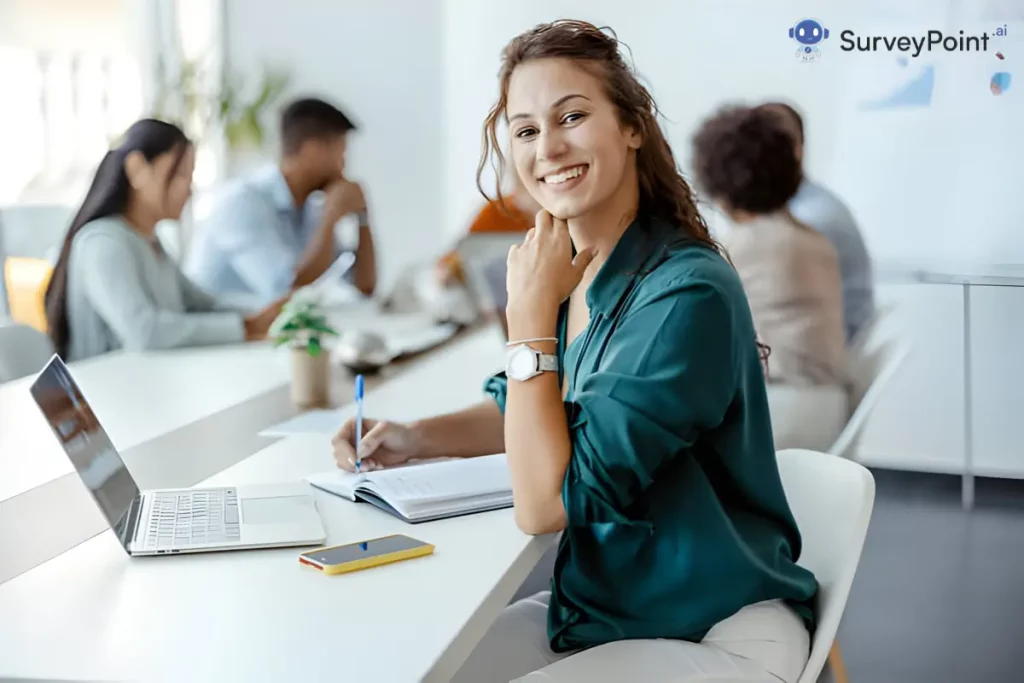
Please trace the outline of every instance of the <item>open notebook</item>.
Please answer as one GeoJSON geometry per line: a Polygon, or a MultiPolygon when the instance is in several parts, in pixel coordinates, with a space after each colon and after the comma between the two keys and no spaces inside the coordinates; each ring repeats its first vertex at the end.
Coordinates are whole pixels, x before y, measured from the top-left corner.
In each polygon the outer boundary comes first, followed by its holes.
{"type": "Polygon", "coordinates": [[[354,501],[368,502],[410,523],[418,523],[496,509],[511,507],[513,503],[512,488],[505,455],[499,454],[474,458],[429,462],[359,474],[337,470],[309,476],[307,480],[312,486],[354,501]]]}

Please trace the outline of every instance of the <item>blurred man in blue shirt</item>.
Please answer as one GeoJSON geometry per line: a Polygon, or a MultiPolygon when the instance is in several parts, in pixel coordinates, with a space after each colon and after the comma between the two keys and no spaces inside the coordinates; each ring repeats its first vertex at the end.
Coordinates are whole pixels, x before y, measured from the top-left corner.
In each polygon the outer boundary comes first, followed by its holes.
{"type": "Polygon", "coordinates": [[[346,115],[333,106],[319,99],[301,99],[290,104],[282,114],[280,129],[282,152],[280,162],[230,184],[215,200],[212,212],[197,234],[184,268],[192,279],[209,292],[221,295],[245,295],[257,301],[272,301],[295,289],[315,282],[344,252],[336,237],[336,224],[347,215],[357,216],[359,225],[358,245],[354,250],[354,261],[346,279],[364,294],[371,295],[376,285],[375,255],[363,189],[345,177],[345,152],[348,133],[356,128],[346,115]]]}
{"type": "MultiPolygon", "coordinates": [[[[797,193],[789,202],[788,209],[795,219],[825,235],[832,243],[838,255],[843,288],[844,325],[848,344],[874,313],[875,308],[873,274],[871,259],[860,231],[851,212],[841,200],[824,187],[813,182],[804,174],[797,193]]],[[[802,117],[792,106],[779,102],[772,102],[760,106],[764,109],[778,113],[784,120],[794,139],[798,159],[803,160],[804,133],[802,117]]]]}

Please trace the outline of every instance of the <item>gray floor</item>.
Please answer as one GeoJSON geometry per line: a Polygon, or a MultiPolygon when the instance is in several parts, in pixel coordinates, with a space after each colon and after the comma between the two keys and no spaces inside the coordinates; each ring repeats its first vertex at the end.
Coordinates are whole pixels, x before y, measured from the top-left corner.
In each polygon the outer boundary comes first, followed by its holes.
{"type": "MultiPolygon", "coordinates": [[[[960,507],[960,478],[875,470],[877,489],[876,504],[863,556],[838,636],[851,683],[1017,683],[1024,680],[1024,509],[1024,481],[978,480],[976,509],[969,514],[960,507]]],[[[519,591],[517,598],[546,589],[553,556],[547,557],[519,591]]]]}
{"type": "Polygon", "coordinates": [[[864,552],[839,635],[851,683],[1013,683],[1024,680],[1024,652],[1022,618],[1024,614],[1024,481],[979,480],[977,508],[968,514],[960,506],[960,480],[956,477],[875,471],[878,496],[864,552]]]}

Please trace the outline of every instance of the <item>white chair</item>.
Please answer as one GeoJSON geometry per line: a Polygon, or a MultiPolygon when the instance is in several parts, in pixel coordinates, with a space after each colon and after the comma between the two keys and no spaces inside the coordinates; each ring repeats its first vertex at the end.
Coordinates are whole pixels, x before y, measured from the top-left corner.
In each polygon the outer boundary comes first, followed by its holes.
{"type": "MultiPolygon", "coordinates": [[[[820,586],[815,607],[817,622],[807,663],[797,683],[815,683],[828,660],[836,683],[847,683],[838,650],[833,644],[859,562],[874,504],[875,482],[869,471],[858,463],[816,451],[791,449],[777,452],[778,466],[785,492],[802,537],[802,548],[798,563],[813,572],[820,586]]],[[[679,672],[661,670],[671,658],[652,663],[661,653],[659,640],[638,640],[613,643],[594,648],[546,667],[518,680],[569,683],[599,683],[625,680],[623,670],[630,670],[637,681],[677,680],[679,672]]]]}
{"type": "Polygon", "coordinates": [[[876,407],[886,386],[911,352],[911,344],[901,339],[886,339],[879,342],[873,338],[862,337],[859,344],[851,349],[850,358],[851,385],[850,390],[850,404],[853,408],[850,417],[828,452],[841,457],[852,458],[870,415],[876,407]]]}
{"type": "Polygon", "coordinates": [[[6,382],[33,374],[41,370],[54,352],[52,343],[48,336],[29,326],[16,324],[0,324],[0,383],[6,382]]]}
{"type": "Polygon", "coordinates": [[[861,348],[870,343],[877,335],[879,330],[883,327],[883,323],[890,315],[894,309],[894,305],[877,305],[871,317],[865,322],[848,343],[848,348],[855,349],[861,348]]]}
{"type": "Polygon", "coordinates": [[[835,683],[846,683],[846,674],[835,638],[859,562],[874,504],[875,484],[871,473],[861,465],[832,455],[804,450],[785,450],[778,453],[779,470],[789,503],[802,535],[803,545],[799,563],[814,573],[819,583],[817,606],[817,625],[808,662],[798,683],[815,683],[828,660],[831,665],[835,683]]]}

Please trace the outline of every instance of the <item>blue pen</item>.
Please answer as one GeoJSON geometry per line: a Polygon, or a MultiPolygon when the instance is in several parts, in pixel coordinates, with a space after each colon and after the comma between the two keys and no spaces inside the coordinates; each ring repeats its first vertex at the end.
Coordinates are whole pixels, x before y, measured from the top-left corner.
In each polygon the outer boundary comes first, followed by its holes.
{"type": "Polygon", "coordinates": [[[361,471],[361,465],[360,448],[362,436],[362,425],[363,405],[364,383],[363,377],[360,373],[355,380],[356,423],[356,436],[355,440],[356,462],[355,464],[357,472],[361,471]]]}

